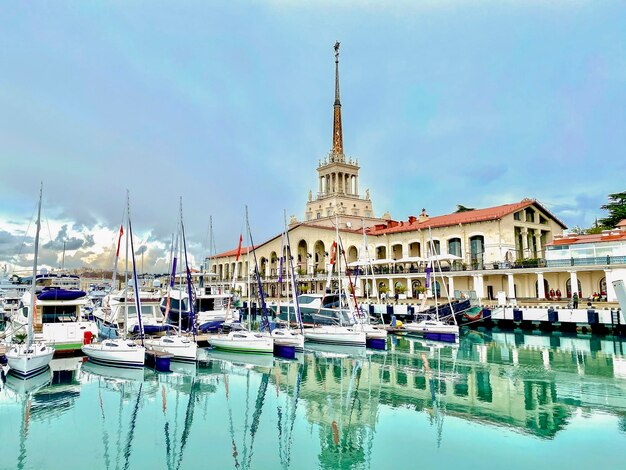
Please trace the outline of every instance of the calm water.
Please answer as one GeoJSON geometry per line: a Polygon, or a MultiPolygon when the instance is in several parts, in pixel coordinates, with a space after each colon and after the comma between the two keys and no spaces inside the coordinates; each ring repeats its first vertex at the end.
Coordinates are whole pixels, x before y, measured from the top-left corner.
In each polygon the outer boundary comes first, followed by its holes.
{"type": "Polygon", "coordinates": [[[110,469],[184,469],[205,467],[246,469],[315,468],[341,469],[364,468],[560,468],[625,468],[626,422],[626,341],[582,336],[544,336],[488,332],[465,335],[458,347],[445,347],[415,340],[391,338],[387,352],[318,349],[306,353],[297,362],[229,355],[209,356],[204,364],[178,367],[173,374],[158,374],[148,370],[128,371],[87,364],[76,358],[53,361],[53,371],[25,382],[9,377],[0,392],[0,468],[65,469],[103,468],[110,469]]]}

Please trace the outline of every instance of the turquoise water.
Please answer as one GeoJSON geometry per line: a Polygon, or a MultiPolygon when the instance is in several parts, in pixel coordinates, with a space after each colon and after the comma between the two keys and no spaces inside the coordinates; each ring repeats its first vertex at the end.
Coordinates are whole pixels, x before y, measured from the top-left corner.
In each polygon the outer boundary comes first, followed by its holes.
{"type": "Polygon", "coordinates": [[[390,338],[388,352],[319,349],[306,352],[297,362],[223,354],[209,356],[198,366],[179,365],[172,374],[158,374],[150,370],[121,370],[85,363],[80,358],[54,359],[51,372],[25,382],[9,377],[0,392],[0,468],[59,469],[178,469],[203,468],[269,469],[434,468],[625,468],[623,450],[626,440],[626,341],[586,336],[550,336],[486,332],[463,336],[457,348],[403,338],[390,338]]]}

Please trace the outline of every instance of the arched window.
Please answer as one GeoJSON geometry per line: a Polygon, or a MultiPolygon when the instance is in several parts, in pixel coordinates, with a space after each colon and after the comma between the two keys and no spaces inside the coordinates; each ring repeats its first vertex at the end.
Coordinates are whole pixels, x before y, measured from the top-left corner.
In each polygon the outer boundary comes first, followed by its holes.
{"type": "Polygon", "coordinates": [[[484,247],[484,236],[480,235],[477,235],[470,238],[470,253],[472,266],[476,269],[482,269],[483,265],[484,247]]]}
{"type": "Polygon", "coordinates": [[[461,246],[461,239],[459,238],[453,238],[448,240],[448,254],[454,255],[457,256],[462,257],[461,246]]]}
{"type": "MultiPolygon", "coordinates": [[[[571,278],[568,278],[566,282],[566,295],[567,299],[572,297],[571,282],[571,278]]],[[[581,281],[577,280],[579,298],[582,298],[582,288],[581,281]]]]}

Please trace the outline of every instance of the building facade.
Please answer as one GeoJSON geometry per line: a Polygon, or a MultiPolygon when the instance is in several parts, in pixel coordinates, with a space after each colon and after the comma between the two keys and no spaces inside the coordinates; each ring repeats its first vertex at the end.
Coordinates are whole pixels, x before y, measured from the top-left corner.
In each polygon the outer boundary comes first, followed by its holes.
{"type": "MultiPolygon", "coordinates": [[[[330,281],[336,287],[333,247],[339,234],[339,262],[350,275],[357,295],[364,297],[377,296],[382,292],[414,298],[424,292],[428,295],[434,289],[440,294],[474,291],[479,298],[496,299],[501,291],[507,298],[547,299],[552,290],[561,292],[561,299],[572,296],[571,286],[578,286],[579,293],[583,298],[602,291],[609,300],[616,300],[610,282],[626,268],[626,254],[622,244],[604,244],[610,238],[589,240],[588,244],[562,236],[566,226],[536,200],[528,199],[499,206],[430,217],[424,208],[419,216],[411,216],[405,221],[392,220],[388,214],[376,218],[369,190],[361,197],[358,181],[360,168],[356,159],[344,155],[339,86],[339,43],[335,47],[335,98],[333,108],[333,134],[331,151],[317,166],[318,190],[316,197],[310,190],[302,222],[293,216],[288,231],[299,292],[323,293],[330,281]],[[439,273],[426,291],[429,265],[439,273]]],[[[287,263],[279,262],[287,259],[282,233],[254,248],[264,291],[270,296],[287,295],[289,291],[287,263]]],[[[249,250],[245,248],[238,258],[236,250],[222,253],[208,260],[209,269],[223,282],[234,281],[236,289],[244,295],[256,293],[256,282],[248,282],[248,274],[254,271],[249,250]]]]}

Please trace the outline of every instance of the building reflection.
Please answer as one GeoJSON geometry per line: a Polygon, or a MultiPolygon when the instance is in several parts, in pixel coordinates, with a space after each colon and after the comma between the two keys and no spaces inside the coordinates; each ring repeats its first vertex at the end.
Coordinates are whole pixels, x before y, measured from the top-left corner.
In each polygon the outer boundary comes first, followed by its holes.
{"type": "Polygon", "coordinates": [[[297,422],[303,418],[318,443],[317,464],[322,468],[360,468],[370,464],[381,413],[400,408],[422,414],[430,425],[431,435],[414,436],[440,445],[448,417],[507,429],[542,439],[553,439],[579,411],[588,412],[601,411],[617,416],[621,431],[626,433],[626,364],[622,352],[626,347],[622,340],[610,337],[541,335],[485,331],[466,335],[456,347],[408,338],[391,338],[389,351],[380,352],[318,349],[291,361],[245,358],[240,355],[207,357],[200,365],[184,365],[170,374],[158,374],[149,370],[124,370],[83,363],[79,357],[55,361],[47,373],[24,382],[8,378],[0,400],[19,403],[22,410],[21,452],[18,457],[18,467],[25,465],[29,422],[55,419],[74,408],[84,386],[98,387],[89,397],[101,411],[101,424],[94,423],[94,431],[101,430],[107,468],[129,463],[139,409],[160,406],[164,440],[163,457],[169,469],[182,464],[194,433],[202,435],[204,425],[217,426],[227,432],[233,467],[254,468],[253,458],[259,451],[259,440],[274,446],[282,468],[298,467],[291,451],[308,443],[296,439],[297,422]],[[212,407],[217,405],[226,411],[227,422],[211,422],[212,407]],[[276,434],[270,438],[258,433],[269,426],[276,434]],[[111,392],[108,402],[102,398],[106,392],[111,392]]]}

